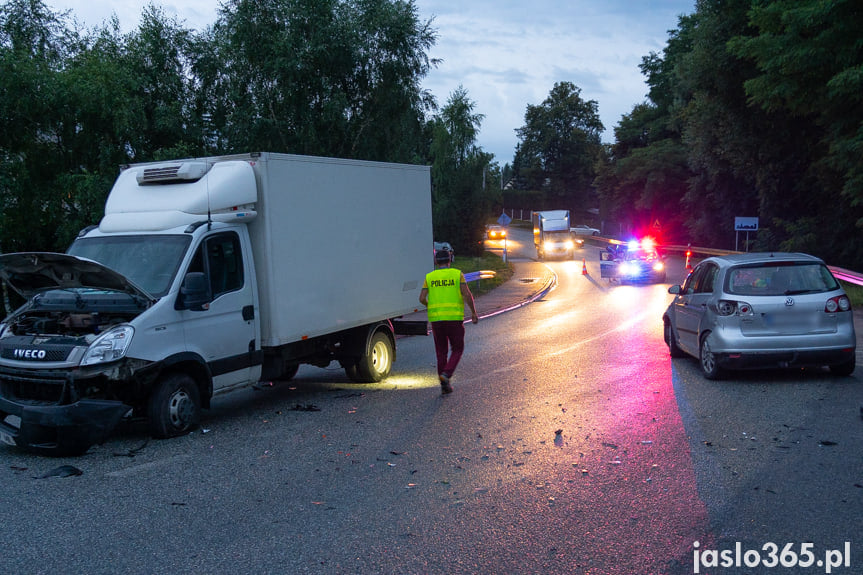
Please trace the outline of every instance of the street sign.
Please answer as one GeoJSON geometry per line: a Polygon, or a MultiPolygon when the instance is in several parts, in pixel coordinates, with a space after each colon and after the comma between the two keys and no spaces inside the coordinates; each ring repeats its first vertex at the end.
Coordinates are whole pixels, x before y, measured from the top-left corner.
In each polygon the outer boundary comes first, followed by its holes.
{"type": "Polygon", "coordinates": [[[509,224],[512,220],[510,216],[509,216],[504,212],[502,212],[501,216],[498,218],[497,223],[503,226],[508,226],[509,224]]]}
{"type": "Polygon", "coordinates": [[[758,217],[735,217],[735,231],[758,231],[759,220],[758,217]]]}

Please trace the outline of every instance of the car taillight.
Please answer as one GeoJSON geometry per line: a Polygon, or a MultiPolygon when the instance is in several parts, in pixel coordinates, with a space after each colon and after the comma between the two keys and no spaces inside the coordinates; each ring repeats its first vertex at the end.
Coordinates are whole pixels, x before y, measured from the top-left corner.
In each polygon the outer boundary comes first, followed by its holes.
{"type": "Polygon", "coordinates": [[[825,305],[825,312],[832,313],[839,311],[851,311],[850,299],[845,295],[841,296],[838,296],[828,299],[825,305]]]}
{"type": "Polygon", "coordinates": [[[729,316],[737,314],[742,315],[752,315],[752,308],[748,303],[740,301],[726,300],[721,300],[718,302],[717,309],[720,316],[729,316]]]}

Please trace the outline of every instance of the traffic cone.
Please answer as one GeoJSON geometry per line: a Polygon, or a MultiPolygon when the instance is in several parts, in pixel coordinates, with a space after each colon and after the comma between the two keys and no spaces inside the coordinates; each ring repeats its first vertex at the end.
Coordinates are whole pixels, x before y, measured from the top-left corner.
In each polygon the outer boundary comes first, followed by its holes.
{"type": "Polygon", "coordinates": [[[686,253],[686,258],[685,269],[687,270],[691,270],[692,268],[690,261],[691,251],[691,250],[688,245],[686,253]]]}
{"type": "Polygon", "coordinates": [[[583,262],[582,275],[588,275],[587,269],[586,266],[586,260],[587,259],[583,258],[583,262]]]}

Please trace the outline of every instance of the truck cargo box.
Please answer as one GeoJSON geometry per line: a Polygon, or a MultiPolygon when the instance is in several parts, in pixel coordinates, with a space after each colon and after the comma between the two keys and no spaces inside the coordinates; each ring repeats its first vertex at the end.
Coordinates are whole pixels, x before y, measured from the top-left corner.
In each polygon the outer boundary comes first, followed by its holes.
{"type": "Polygon", "coordinates": [[[425,274],[432,269],[433,240],[431,222],[430,171],[429,167],[264,153],[251,159],[258,184],[257,216],[249,225],[259,283],[262,346],[276,346],[413,312],[419,308],[418,297],[425,274]]]}

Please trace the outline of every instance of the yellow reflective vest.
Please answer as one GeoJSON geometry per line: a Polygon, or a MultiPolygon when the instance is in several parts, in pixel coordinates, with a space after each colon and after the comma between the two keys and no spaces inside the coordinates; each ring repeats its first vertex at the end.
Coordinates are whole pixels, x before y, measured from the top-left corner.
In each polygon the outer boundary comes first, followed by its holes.
{"type": "Polygon", "coordinates": [[[453,320],[464,321],[464,302],[460,285],[462,274],[460,270],[453,268],[441,268],[427,274],[424,286],[428,291],[428,302],[427,306],[428,320],[432,322],[453,320]]]}

